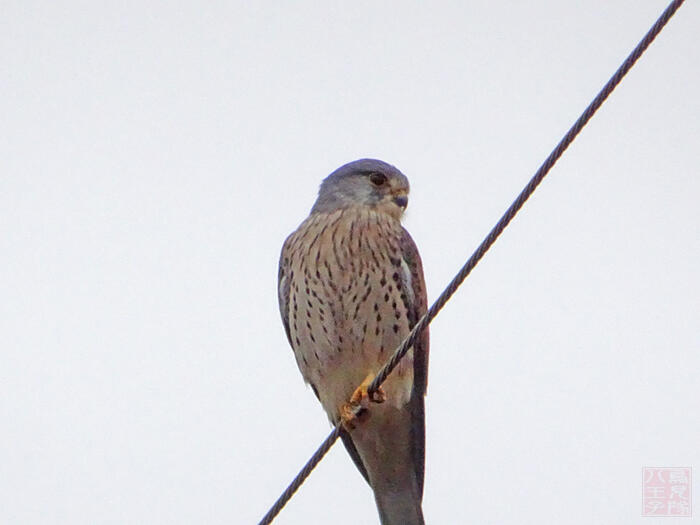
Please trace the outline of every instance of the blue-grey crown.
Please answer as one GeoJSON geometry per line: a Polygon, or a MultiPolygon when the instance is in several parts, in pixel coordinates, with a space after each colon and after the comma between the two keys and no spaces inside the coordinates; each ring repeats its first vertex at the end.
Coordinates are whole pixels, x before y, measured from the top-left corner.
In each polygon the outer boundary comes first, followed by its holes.
{"type": "Polygon", "coordinates": [[[329,212],[348,205],[354,198],[364,204],[370,204],[380,196],[376,193],[372,193],[364,184],[362,189],[353,184],[361,176],[365,176],[374,173],[381,173],[390,178],[402,178],[408,187],[408,182],[405,176],[395,167],[381,160],[364,158],[350,162],[335,170],[322,181],[317,200],[310,212],[329,212]],[[362,193],[361,189],[366,191],[369,193],[362,193]]]}

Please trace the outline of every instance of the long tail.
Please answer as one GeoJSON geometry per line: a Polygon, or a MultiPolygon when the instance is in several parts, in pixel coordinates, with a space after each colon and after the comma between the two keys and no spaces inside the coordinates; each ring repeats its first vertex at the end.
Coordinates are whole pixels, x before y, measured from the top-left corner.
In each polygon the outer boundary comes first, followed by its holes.
{"type": "Polygon", "coordinates": [[[425,525],[421,506],[422,498],[424,450],[424,430],[422,409],[418,415],[412,408],[422,408],[422,396],[420,406],[415,407],[407,405],[399,409],[384,404],[374,407],[369,419],[366,423],[352,431],[351,440],[344,436],[347,448],[373,490],[382,525],[425,525]]]}
{"type": "Polygon", "coordinates": [[[380,520],[382,525],[425,525],[421,504],[415,493],[408,487],[397,490],[389,491],[385,489],[383,490],[375,490],[375,498],[379,512],[380,520]]]}

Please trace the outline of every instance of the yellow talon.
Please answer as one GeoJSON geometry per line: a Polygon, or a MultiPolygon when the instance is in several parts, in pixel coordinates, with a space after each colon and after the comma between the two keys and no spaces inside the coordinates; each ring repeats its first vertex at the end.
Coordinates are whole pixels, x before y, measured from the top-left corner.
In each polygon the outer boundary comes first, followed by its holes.
{"type": "Polygon", "coordinates": [[[376,403],[383,403],[386,399],[386,393],[381,387],[370,396],[368,388],[374,378],[374,374],[369,374],[354,392],[348,402],[340,406],[340,415],[342,423],[346,430],[350,431],[354,429],[358,423],[362,423],[368,418],[369,414],[368,410],[370,401],[376,403]]]}

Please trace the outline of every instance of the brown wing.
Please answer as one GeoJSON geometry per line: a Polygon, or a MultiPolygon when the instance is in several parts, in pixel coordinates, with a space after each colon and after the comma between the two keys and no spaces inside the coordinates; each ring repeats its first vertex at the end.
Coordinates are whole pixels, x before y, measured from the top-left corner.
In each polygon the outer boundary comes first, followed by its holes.
{"type": "Polygon", "coordinates": [[[284,327],[290,346],[293,346],[292,342],[289,323],[289,305],[290,283],[290,277],[288,273],[288,268],[289,262],[286,254],[289,238],[286,239],[281,252],[278,270],[278,297],[280,313],[284,327]]]}
{"type": "MultiPolygon", "coordinates": [[[[413,460],[421,498],[423,493],[425,460],[425,422],[424,401],[427,385],[429,350],[429,332],[427,327],[419,337],[413,347],[414,381],[411,397],[409,404],[412,415],[412,424],[411,431],[413,460]]],[[[411,277],[412,297],[408,305],[408,315],[409,325],[412,329],[418,321],[427,311],[427,296],[421,259],[414,241],[404,228],[401,243],[402,256],[410,272],[411,277]]]]}
{"type": "MultiPolygon", "coordinates": [[[[412,329],[418,321],[427,311],[427,295],[421,259],[416,246],[409,233],[403,228],[403,236],[401,240],[401,249],[403,257],[411,273],[411,284],[413,292],[413,300],[408,303],[408,313],[409,325],[412,329]]],[[[429,350],[429,327],[425,328],[414,347],[414,391],[422,395],[426,393],[427,385],[429,350]]]]}

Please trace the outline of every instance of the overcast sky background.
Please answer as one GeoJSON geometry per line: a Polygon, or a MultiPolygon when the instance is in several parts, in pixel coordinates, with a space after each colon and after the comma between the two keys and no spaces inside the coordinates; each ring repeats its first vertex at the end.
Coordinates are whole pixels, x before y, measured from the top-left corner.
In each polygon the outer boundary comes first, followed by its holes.
{"type": "MultiPolygon", "coordinates": [[[[666,7],[666,1],[616,0],[577,2],[119,2],[4,1],[0,25],[0,522],[11,524],[241,524],[256,523],[329,431],[325,415],[297,369],[279,318],[276,293],[277,263],[283,239],[307,216],[321,179],[346,161],[371,155],[394,164],[410,178],[412,191],[405,223],[422,252],[430,301],[436,298],[589,101],[666,7]]],[[[642,466],[700,466],[700,277],[700,169],[700,5],[690,0],[670,23],[433,324],[427,407],[427,469],[424,510],[430,524],[640,523],[642,466]]],[[[341,446],[337,445],[279,517],[277,524],[378,523],[373,496],[341,446]]],[[[686,519],[644,518],[646,525],[696,522],[686,519]]]]}

